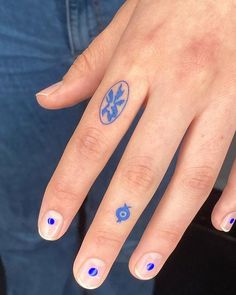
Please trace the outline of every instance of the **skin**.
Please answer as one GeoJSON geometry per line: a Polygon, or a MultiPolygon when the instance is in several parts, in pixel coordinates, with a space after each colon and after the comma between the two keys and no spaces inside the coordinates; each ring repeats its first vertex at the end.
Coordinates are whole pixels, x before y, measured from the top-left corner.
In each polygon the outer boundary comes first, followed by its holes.
{"type": "MultiPolygon", "coordinates": [[[[175,172],[161,201],[158,206],[129,262],[129,270],[135,277],[140,278],[135,271],[135,265],[145,253],[156,252],[162,254],[162,259],[153,276],[157,274],[177,245],[188,226],[209,195],[213,187],[235,132],[236,122],[236,1],[206,0],[173,1],[169,0],[127,0],[110,24],[76,60],[64,77],[60,86],[44,90],[36,95],[40,105],[48,109],[57,109],[75,105],[88,97],[92,97],[84,114],[68,144],[60,161],[46,189],[39,216],[39,228],[42,227],[44,214],[49,210],[56,210],[65,218],[60,232],[53,239],[58,239],[65,233],[94,181],[107,162],[130,125],[141,106],[145,106],[144,112],[131,138],[75,260],[73,269],[76,279],[78,271],[85,260],[91,257],[102,259],[106,263],[105,272],[97,287],[104,281],[122,246],[136,222],[149,202],[162,179],[174,154],[184,135],[175,172]],[[122,79],[128,82],[130,91],[129,100],[123,112],[112,124],[104,125],[99,119],[99,107],[105,94],[111,86],[122,79]],[[131,216],[125,221],[118,223],[115,215],[116,209],[126,204],[130,205],[131,216]]],[[[225,189],[212,214],[212,222],[216,229],[222,230],[221,224],[226,215],[236,211],[236,162],[235,162],[225,189]]],[[[77,280],[83,287],[89,287],[77,280]]]]}

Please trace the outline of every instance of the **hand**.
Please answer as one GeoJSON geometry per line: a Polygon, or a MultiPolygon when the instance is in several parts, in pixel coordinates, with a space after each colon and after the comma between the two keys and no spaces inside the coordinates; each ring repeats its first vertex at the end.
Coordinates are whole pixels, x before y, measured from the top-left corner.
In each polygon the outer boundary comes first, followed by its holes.
{"type": "MultiPolygon", "coordinates": [[[[129,0],[124,4],[111,23],[76,60],[61,82],[37,94],[38,103],[49,109],[61,108],[77,104],[82,100],[93,95],[79,124],[68,144],[62,157],[46,189],[39,217],[39,232],[45,239],[54,240],[59,238],[65,233],[94,181],[103,168],[140,108],[145,104],[145,110],[131,138],[94,219],[81,246],[73,268],[75,277],[79,284],[90,289],[98,287],[105,279],[124,242],[144,209],[152,197],[166,171],[171,160],[184,135],[174,175],[163,197],[130,260],[129,267],[132,274],[139,279],[151,279],[157,274],[181,238],[186,229],[208,196],[213,186],[235,132],[236,122],[236,1],[206,0],[171,1],[153,0],[129,0]]],[[[234,164],[228,183],[212,214],[212,221],[216,229],[229,231],[236,218],[236,162],[234,164]]]]}

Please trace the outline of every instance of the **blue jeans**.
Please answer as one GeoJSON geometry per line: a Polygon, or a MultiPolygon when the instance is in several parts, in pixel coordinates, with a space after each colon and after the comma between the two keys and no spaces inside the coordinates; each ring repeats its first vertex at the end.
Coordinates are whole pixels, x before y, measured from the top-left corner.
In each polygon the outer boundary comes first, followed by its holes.
{"type": "Polygon", "coordinates": [[[134,294],[138,289],[138,294],[152,294],[153,280],[146,282],[138,281],[129,275],[127,262],[160,198],[163,194],[175,167],[176,154],[153,199],[127,241],[105,283],[99,289],[92,291],[86,291],[77,285],[72,274],[72,264],[83,237],[93,217],[138,118],[124,138],[109,162],[89,192],[85,205],[73,222],[65,236],[56,242],[49,242],[41,239],[37,231],[37,218],[44,190],[57,164],[66,144],[86,107],[86,102],[70,109],[55,111],[48,111],[40,107],[35,100],[34,94],[43,88],[61,79],[75,58],[108,23],[123,2],[122,0],[19,0],[0,0],[0,253],[6,275],[7,295],[49,295],[100,294],[107,295],[120,294],[121,287],[125,286],[122,290],[122,295],[134,294]],[[78,228],[78,219],[83,220],[84,228],[78,228]]]}

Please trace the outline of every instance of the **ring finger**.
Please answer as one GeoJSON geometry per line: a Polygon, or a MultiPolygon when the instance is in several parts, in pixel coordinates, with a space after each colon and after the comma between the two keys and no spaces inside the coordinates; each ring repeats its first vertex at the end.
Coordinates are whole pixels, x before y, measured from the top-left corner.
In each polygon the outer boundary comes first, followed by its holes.
{"type": "Polygon", "coordinates": [[[160,270],[166,260],[175,248],[182,236],[184,232],[208,196],[213,186],[222,164],[235,131],[235,117],[232,111],[228,118],[228,124],[223,124],[225,115],[229,111],[220,104],[216,107],[214,104],[193,121],[182,143],[175,172],[169,185],[150,222],[139,244],[131,257],[129,266],[131,271],[137,278],[144,279],[149,279],[154,277],[160,270]]]}

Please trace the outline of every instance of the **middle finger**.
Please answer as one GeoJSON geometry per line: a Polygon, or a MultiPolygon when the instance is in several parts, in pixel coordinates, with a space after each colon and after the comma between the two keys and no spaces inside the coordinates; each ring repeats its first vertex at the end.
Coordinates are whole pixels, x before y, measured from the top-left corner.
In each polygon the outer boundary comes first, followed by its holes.
{"type": "MultiPolygon", "coordinates": [[[[137,126],[113,178],[101,204],[80,249],[79,253],[74,264],[74,274],[79,284],[86,288],[92,289],[98,287],[105,279],[122,245],[142,212],[152,197],[164,174],[182,138],[194,115],[187,108],[182,106],[176,102],[172,105],[173,99],[159,96],[158,100],[150,98],[144,113],[137,126]]],[[[169,98],[172,95],[168,93],[169,98]]]]}

